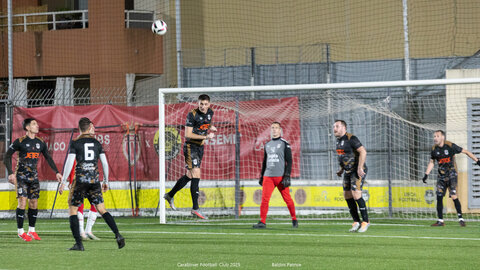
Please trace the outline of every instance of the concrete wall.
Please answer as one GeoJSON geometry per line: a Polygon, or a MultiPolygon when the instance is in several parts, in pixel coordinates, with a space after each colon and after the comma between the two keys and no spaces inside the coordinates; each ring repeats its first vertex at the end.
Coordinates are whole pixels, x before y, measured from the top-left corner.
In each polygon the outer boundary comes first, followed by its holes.
{"type": "MultiPolygon", "coordinates": [[[[469,140],[468,136],[467,115],[467,98],[480,98],[480,85],[471,84],[469,85],[463,85],[447,86],[446,97],[446,118],[447,116],[446,127],[447,139],[455,143],[461,147],[467,149],[469,140]]],[[[462,205],[462,211],[467,212],[473,212],[480,213],[480,209],[473,210],[468,208],[468,162],[473,162],[470,158],[463,154],[458,154],[456,157],[458,172],[458,188],[457,193],[462,205]]],[[[459,70],[447,70],[447,78],[463,78],[480,77],[480,69],[463,69],[459,70]]],[[[452,200],[448,200],[448,212],[455,212],[455,208],[453,204],[452,200]]]]}

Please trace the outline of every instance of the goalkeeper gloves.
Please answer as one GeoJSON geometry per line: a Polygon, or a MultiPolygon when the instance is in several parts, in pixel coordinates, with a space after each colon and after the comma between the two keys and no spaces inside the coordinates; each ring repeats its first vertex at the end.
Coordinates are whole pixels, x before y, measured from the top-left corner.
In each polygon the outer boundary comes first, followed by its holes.
{"type": "Polygon", "coordinates": [[[259,183],[260,186],[263,186],[263,176],[260,176],[259,183]]]}
{"type": "Polygon", "coordinates": [[[480,159],[478,159],[476,163],[476,164],[480,166],[480,159]]]}
{"type": "Polygon", "coordinates": [[[428,174],[425,174],[422,180],[424,184],[425,183],[426,185],[427,181],[426,183],[428,176],[428,174]]]}
{"type": "Polygon", "coordinates": [[[285,188],[289,187],[291,185],[291,181],[290,176],[286,175],[284,175],[282,180],[281,183],[285,188]]]}

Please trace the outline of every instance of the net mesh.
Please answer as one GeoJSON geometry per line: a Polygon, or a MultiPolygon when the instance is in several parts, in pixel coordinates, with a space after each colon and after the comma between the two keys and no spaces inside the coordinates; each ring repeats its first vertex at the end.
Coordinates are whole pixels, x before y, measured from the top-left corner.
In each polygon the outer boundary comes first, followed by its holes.
{"type": "MultiPolygon", "coordinates": [[[[315,90],[242,92],[211,94],[214,112],[213,123],[218,129],[215,139],[205,141],[205,153],[201,165],[202,175],[200,183],[200,208],[207,216],[220,217],[227,213],[229,217],[237,216],[258,217],[261,200],[261,188],[258,184],[263,156],[263,144],[270,140],[269,128],[273,121],[281,122],[283,127],[283,137],[291,143],[294,160],[290,193],[295,202],[298,216],[302,218],[350,218],[348,209],[343,197],[342,180],[335,174],[339,168],[335,150],[336,139],[333,134],[332,128],[335,119],[344,119],[347,123],[349,132],[357,136],[367,150],[368,173],[362,194],[373,217],[388,217],[412,219],[436,218],[436,193],[437,175],[435,167],[425,185],[421,180],[429,163],[433,142],[433,131],[440,129],[447,131],[447,139],[476,154],[480,154],[476,137],[468,137],[469,128],[469,113],[466,108],[467,100],[478,100],[478,86],[419,86],[406,88],[392,87],[364,89],[315,90]],[[445,110],[447,96],[452,97],[447,105],[465,110],[445,110]],[[233,139],[238,134],[240,143],[233,139]],[[235,155],[236,148],[240,155],[235,155]]],[[[467,193],[471,189],[476,190],[475,178],[468,175],[479,171],[475,162],[463,154],[457,154],[457,163],[459,176],[457,191],[463,205],[464,218],[478,220],[478,209],[471,205],[478,197],[467,193]]],[[[196,108],[196,99],[200,93],[186,94],[180,90],[179,94],[166,94],[167,104],[165,108],[166,128],[170,130],[172,122],[183,123],[189,110],[196,108]]],[[[166,206],[167,222],[190,220],[191,198],[188,185],[175,198],[176,211],[166,206]]],[[[183,152],[179,151],[176,158],[167,158],[166,187],[167,192],[185,172],[183,152]]],[[[288,217],[289,213],[279,192],[275,191],[270,202],[269,215],[288,217]]],[[[444,198],[445,212],[450,219],[456,218],[454,205],[448,195],[444,198]]],[[[183,127],[176,125],[176,137],[179,150],[184,134],[183,127]]]]}

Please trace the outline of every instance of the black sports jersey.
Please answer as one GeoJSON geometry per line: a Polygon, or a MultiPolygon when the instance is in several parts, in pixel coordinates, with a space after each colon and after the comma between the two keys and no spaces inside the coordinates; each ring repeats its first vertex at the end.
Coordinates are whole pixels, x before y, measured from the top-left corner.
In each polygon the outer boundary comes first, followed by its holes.
{"type": "Polygon", "coordinates": [[[47,146],[45,142],[40,138],[36,137],[32,139],[26,135],[17,139],[10,145],[5,157],[4,161],[9,175],[13,174],[11,156],[17,151],[19,152],[18,157],[17,168],[16,170],[18,175],[24,175],[28,176],[28,180],[33,180],[30,175],[37,175],[37,169],[38,159],[41,153],[43,154],[50,167],[58,174],[58,170],[53,160],[49,154],[47,146]]]}
{"type": "MultiPolygon", "coordinates": [[[[193,127],[193,133],[199,135],[206,136],[211,122],[213,118],[213,114],[214,114],[213,110],[209,108],[205,114],[200,111],[198,107],[189,112],[187,116],[186,123],[186,127],[193,127]]],[[[203,145],[204,140],[200,139],[194,139],[186,138],[187,143],[193,143],[199,145],[203,145]]]]}
{"type": "Polygon", "coordinates": [[[99,182],[99,177],[98,162],[100,154],[104,153],[102,146],[93,136],[89,135],[80,135],[79,137],[72,141],[70,148],[70,154],[76,154],[76,159],[75,174],[77,182],[88,183],[92,183],[99,182]]]}
{"type": "Polygon", "coordinates": [[[463,149],[457,145],[449,141],[445,141],[442,147],[437,146],[433,145],[431,153],[431,159],[438,161],[438,170],[439,174],[443,175],[449,172],[454,171],[456,172],[455,154],[461,153],[463,149]]]}
{"type": "Polygon", "coordinates": [[[337,138],[336,147],[336,151],[338,155],[338,161],[341,168],[344,169],[345,173],[350,173],[355,170],[358,166],[359,158],[359,152],[356,150],[363,145],[355,135],[347,133],[343,137],[337,138]]]}

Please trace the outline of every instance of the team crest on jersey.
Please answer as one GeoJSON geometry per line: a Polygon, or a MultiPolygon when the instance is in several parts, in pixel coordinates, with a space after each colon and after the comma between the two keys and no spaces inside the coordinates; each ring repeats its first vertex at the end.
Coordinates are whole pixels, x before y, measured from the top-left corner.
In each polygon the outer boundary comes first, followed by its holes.
{"type": "Polygon", "coordinates": [[[36,148],[39,149],[40,149],[40,144],[38,143],[36,143],[36,148]]]}
{"type": "Polygon", "coordinates": [[[211,120],[211,116],[209,115],[207,115],[207,119],[210,121],[211,120]]]}
{"type": "Polygon", "coordinates": [[[449,154],[448,150],[444,150],[445,155],[448,155],[449,154]]]}
{"type": "Polygon", "coordinates": [[[198,118],[201,120],[203,120],[203,117],[198,118]]]}
{"type": "Polygon", "coordinates": [[[340,144],[341,144],[342,147],[344,145],[344,141],[342,140],[340,144]]]}
{"type": "Polygon", "coordinates": [[[29,145],[27,142],[26,147],[30,147],[30,143],[29,145]]]}
{"type": "Polygon", "coordinates": [[[437,152],[435,153],[438,155],[441,153],[437,152]]]}

